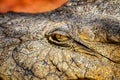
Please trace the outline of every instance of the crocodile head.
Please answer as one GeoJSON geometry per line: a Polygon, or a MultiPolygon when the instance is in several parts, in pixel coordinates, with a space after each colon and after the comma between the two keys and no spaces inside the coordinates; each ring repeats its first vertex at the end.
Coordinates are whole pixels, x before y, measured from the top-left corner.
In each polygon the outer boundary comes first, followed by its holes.
{"type": "Polygon", "coordinates": [[[5,80],[45,80],[43,79],[52,80],[65,80],[69,79],[88,80],[116,80],[120,79],[120,16],[119,11],[120,13],[120,8],[118,8],[120,4],[119,0],[114,1],[110,0],[109,1],[99,0],[90,0],[72,1],[72,0],[64,6],[52,12],[45,13],[39,14],[30,14],[16,13],[12,13],[0,14],[0,79],[5,80]]]}

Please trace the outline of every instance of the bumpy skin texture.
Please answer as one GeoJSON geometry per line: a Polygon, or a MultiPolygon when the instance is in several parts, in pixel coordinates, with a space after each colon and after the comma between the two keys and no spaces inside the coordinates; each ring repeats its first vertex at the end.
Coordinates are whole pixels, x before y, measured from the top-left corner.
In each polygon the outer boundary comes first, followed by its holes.
{"type": "Polygon", "coordinates": [[[90,80],[120,80],[120,5],[120,0],[71,0],[66,4],[62,7],[54,11],[46,13],[38,14],[30,14],[16,13],[12,13],[0,14],[0,79],[5,80],[59,80],[74,79],[83,80],[81,79],[90,80]]]}

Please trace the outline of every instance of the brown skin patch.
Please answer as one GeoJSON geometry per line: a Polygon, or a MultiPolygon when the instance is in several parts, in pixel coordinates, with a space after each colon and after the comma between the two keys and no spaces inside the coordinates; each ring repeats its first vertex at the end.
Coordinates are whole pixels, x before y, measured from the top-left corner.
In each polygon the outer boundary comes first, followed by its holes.
{"type": "Polygon", "coordinates": [[[50,11],[55,9],[59,7],[68,1],[69,0],[0,0],[0,13],[5,13],[9,11],[18,12],[33,13],[37,13],[50,11]]]}

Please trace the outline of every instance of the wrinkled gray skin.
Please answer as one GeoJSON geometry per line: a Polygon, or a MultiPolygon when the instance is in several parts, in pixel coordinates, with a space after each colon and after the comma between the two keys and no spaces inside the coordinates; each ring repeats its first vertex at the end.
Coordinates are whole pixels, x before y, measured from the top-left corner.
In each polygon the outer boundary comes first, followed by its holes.
{"type": "Polygon", "coordinates": [[[10,12],[5,14],[0,14],[0,79],[3,80],[47,80],[58,80],[75,79],[84,80],[82,79],[89,80],[120,80],[120,5],[120,0],[99,0],[95,1],[91,0],[72,0],[67,3],[58,9],[50,12],[37,14],[14,13],[10,12]]]}

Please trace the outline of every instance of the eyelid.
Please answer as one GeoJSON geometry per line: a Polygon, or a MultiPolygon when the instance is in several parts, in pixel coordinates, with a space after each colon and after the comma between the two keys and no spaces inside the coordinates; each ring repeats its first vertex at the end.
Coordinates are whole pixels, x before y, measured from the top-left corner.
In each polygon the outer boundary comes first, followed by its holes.
{"type": "Polygon", "coordinates": [[[48,33],[46,33],[46,35],[50,35],[57,34],[70,37],[70,36],[67,31],[63,30],[59,30],[55,29],[57,30],[51,31],[48,33]]]}

